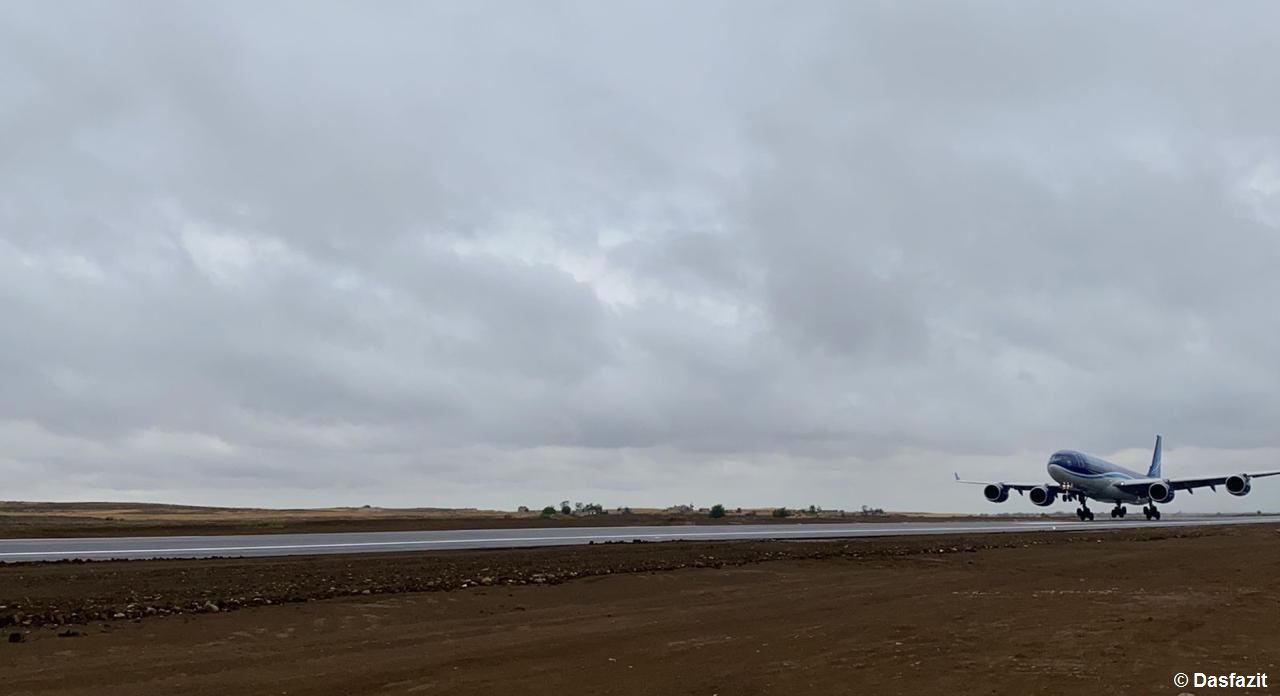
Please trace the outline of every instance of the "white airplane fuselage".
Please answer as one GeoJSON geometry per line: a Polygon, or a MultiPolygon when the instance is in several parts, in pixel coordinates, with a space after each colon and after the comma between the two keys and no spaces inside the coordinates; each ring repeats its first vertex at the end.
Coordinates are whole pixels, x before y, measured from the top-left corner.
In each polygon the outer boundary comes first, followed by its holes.
{"type": "Polygon", "coordinates": [[[1123,491],[1115,486],[1116,482],[1143,479],[1144,475],[1096,457],[1073,450],[1061,450],[1052,454],[1047,465],[1048,474],[1056,482],[1062,486],[1065,492],[1076,492],[1100,501],[1118,503],[1146,504],[1149,498],[1123,491]]]}
{"type": "Polygon", "coordinates": [[[1094,519],[1094,512],[1087,506],[1090,500],[1116,504],[1110,513],[1114,519],[1126,516],[1127,504],[1143,504],[1142,512],[1148,520],[1160,520],[1161,514],[1156,504],[1172,503],[1178,490],[1192,493],[1200,487],[1215,491],[1221,486],[1229,495],[1240,497],[1250,494],[1253,479],[1280,476],[1280,469],[1263,471],[1176,477],[1166,477],[1162,471],[1162,437],[1157,435],[1150,466],[1144,474],[1076,450],[1065,449],[1052,453],[1046,465],[1047,472],[1053,483],[1030,483],[999,481],[963,481],[957,472],[953,475],[958,483],[983,485],[983,497],[993,503],[1004,503],[1012,491],[1027,496],[1032,504],[1046,508],[1058,500],[1080,502],[1075,514],[1083,521],[1094,519]]]}

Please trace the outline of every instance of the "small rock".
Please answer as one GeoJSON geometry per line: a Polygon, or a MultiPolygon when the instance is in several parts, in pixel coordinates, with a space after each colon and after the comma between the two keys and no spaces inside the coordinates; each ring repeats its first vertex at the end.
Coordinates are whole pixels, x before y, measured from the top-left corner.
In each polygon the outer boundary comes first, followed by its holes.
{"type": "Polygon", "coordinates": [[[16,632],[11,632],[8,637],[8,643],[20,643],[24,641],[24,637],[22,633],[16,632]]]}

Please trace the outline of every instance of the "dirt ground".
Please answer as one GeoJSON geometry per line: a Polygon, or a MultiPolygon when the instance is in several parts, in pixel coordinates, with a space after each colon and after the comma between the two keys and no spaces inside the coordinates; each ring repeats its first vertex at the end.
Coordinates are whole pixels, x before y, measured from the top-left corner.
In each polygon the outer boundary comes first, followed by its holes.
{"type": "Polygon", "coordinates": [[[206,596],[216,602],[290,585],[294,602],[63,626],[18,625],[3,629],[26,637],[22,643],[0,643],[0,694],[566,694],[954,694],[1209,693],[1172,686],[1175,672],[1267,672],[1280,679],[1280,527],[1259,525],[1233,528],[807,543],[625,544],[578,548],[289,559],[18,564],[0,568],[0,594],[8,610],[109,604],[130,599],[173,605],[206,596]],[[404,592],[434,581],[446,591],[404,592]]]}
{"type": "MultiPolygon", "coordinates": [[[[974,517],[894,513],[865,515],[858,511],[794,511],[786,518],[773,518],[769,509],[731,509],[724,518],[712,519],[707,512],[676,512],[654,509],[609,510],[606,514],[541,516],[540,510],[529,512],[465,509],[408,508],[362,508],[282,509],[224,508],[132,503],[61,503],[0,501],[0,538],[50,538],[128,536],[162,536],[350,532],[571,527],[840,522],[891,522],[957,519],[970,519],[974,517]]],[[[1040,519],[1042,515],[1004,515],[1001,519],[1040,519]]]]}

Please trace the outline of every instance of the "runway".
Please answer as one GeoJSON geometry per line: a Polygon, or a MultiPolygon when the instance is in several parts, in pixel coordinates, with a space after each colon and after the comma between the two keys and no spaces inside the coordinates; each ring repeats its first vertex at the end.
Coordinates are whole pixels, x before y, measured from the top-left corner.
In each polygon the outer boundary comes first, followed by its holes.
{"type": "Polygon", "coordinates": [[[1170,517],[1156,523],[1138,519],[1083,522],[1051,520],[946,522],[711,525],[571,528],[492,529],[440,531],[159,537],[134,537],[0,540],[0,562],[131,559],[289,556],[462,549],[485,549],[576,545],[611,542],[707,541],[753,539],[801,540],[899,536],[923,536],[985,533],[1098,531],[1147,527],[1182,527],[1264,523],[1280,523],[1280,518],[1267,516],[1229,517],[1170,517]]]}

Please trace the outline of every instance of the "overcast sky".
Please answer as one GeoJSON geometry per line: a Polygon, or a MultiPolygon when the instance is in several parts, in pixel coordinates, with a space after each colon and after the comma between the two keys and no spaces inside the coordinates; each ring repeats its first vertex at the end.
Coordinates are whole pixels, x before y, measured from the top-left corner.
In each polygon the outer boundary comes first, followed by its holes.
{"type": "MultiPolygon", "coordinates": [[[[0,499],[127,499],[245,505],[540,506],[567,498],[608,505],[808,505],[992,512],[1035,509],[1022,498],[998,508],[950,476],[1039,481],[1050,452],[1068,446],[1144,467],[1155,432],[1165,433],[1167,475],[1280,468],[1280,47],[1275,3],[784,2],[0,2],[0,499]]],[[[1280,486],[1260,482],[1251,496],[1179,495],[1173,510],[1280,510],[1280,486]]]]}

